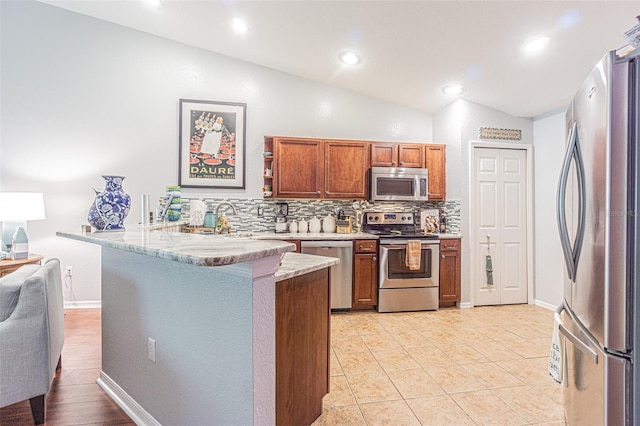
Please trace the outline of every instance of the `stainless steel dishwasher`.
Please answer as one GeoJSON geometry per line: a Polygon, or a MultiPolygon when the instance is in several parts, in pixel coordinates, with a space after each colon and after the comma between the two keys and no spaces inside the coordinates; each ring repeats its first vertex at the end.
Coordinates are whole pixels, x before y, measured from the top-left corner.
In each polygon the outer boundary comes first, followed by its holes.
{"type": "Polygon", "coordinates": [[[314,255],[339,258],[341,263],[330,267],[331,305],[331,310],[339,310],[350,309],[352,305],[352,288],[353,248],[352,241],[301,241],[301,252],[314,255]]]}

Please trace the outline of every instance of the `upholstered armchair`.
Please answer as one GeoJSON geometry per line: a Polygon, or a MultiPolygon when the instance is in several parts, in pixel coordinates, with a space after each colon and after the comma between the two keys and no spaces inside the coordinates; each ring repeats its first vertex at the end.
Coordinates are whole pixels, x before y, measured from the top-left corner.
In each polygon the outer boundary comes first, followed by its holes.
{"type": "Polygon", "coordinates": [[[0,408],[29,399],[35,424],[45,423],[45,398],[60,362],[64,338],[64,316],[60,264],[57,259],[50,259],[42,265],[25,265],[18,270],[0,279],[0,408]]]}

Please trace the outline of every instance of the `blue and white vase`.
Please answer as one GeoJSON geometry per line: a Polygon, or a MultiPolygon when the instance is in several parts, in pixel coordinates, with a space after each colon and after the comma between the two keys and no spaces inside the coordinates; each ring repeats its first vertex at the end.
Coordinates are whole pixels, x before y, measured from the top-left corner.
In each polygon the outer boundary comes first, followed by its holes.
{"type": "Polygon", "coordinates": [[[109,231],[125,230],[124,221],[129,212],[131,200],[129,195],[124,192],[122,188],[122,183],[125,177],[119,176],[101,176],[105,179],[106,185],[105,189],[101,193],[94,189],[96,196],[94,202],[89,211],[88,220],[91,225],[98,230],[103,231],[111,230],[109,231]]]}

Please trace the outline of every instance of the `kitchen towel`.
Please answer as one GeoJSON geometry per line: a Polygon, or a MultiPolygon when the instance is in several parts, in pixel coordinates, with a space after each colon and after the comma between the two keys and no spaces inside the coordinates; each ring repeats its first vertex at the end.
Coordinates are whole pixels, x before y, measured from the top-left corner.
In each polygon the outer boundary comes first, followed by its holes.
{"type": "Polygon", "coordinates": [[[408,240],[406,244],[406,250],[405,263],[407,267],[411,270],[419,270],[421,266],[421,240],[408,240]]]}
{"type": "Polygon", "coordinates": [[[189,226],[203,226],[204,220],[205,215],[207,208],[206,204],[200,200],[191,200],[189,208],[190,215],[189,216],[189,226]]]}
{"type": "Polygon", "coordinates": [[[563,378],[564,345],[564,336],[561,336],[559,328],[561,323],[560,314],[556,312],[554,315],[554,327],[551,346],[548,369],[550,375],[556,382],[561,383],[563,378]]]}

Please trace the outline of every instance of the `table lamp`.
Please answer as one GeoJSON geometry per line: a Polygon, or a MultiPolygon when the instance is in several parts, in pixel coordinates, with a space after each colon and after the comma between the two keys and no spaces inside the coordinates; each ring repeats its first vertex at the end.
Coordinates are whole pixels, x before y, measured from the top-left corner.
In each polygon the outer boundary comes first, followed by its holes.
{"type": "Polygon", "coordinates": [[[27,221],[45,219],[45,214],[43,197],[43,193],[9,192],[0,192],[0,222],[2,222],[2,251],[11,252],[12,259],[28,258],[28,240],[26,235],[27,221]]]}

